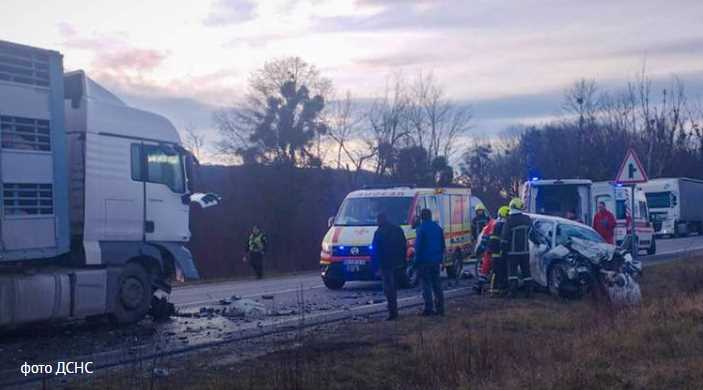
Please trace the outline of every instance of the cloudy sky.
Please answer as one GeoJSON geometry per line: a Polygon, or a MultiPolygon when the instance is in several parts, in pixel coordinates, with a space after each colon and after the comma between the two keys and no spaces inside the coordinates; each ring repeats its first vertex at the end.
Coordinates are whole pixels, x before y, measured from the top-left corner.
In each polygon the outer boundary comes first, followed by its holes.
{"type": "Polygon", "coordinates": [[[244,91],[248,74],[272,58],[295,55],[319,67],[324,75],[332,79],[338,92],[349,90],[357,98],[378,95],[388,74],[399,69],[411,73],[419,69],[433,71],[453,99],[474,105],[476,134],[496,131],[516,122],[532,122],[558,113],[564,89],[579,78],[595,78],[605,86],[621,86],[641,69],[645,61],[649,76],[663,83],[675,74],[683,79],[693,97],[703,95],[703,0],[589,0],[413,0],[258,0],[131,0],[109,1],[81,0],[0,0],[0,39],[58,50],[64,54],[66,70],[83,69],[132,105],[162,113],[181,128],[188,125],[211,132],[211,110],[236,101],[244,91]]]}

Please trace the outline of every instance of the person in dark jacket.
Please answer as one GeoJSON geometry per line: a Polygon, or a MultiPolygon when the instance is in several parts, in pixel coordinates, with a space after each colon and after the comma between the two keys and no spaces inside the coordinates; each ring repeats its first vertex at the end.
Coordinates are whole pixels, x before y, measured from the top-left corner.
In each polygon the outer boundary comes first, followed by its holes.
{"type": "Polygon", "coordinates": [[[375,233],[372,244],[372,252],[375,261],[378,265],[382,274],[384,295],[386,296],[389,315],[387,320],[394,320],[398,318],[397,295],[397,283],[404,269],[407,253],[407,242],[402,228],[389,222],[385,214],[381,213],[377,217],[378,228],[375,233]]]}
{"type": "Polygon", "coordinates": [[[522,201],[518,198],[515,198],[509,203],[510,211],[501,232],[501,242],[504,255],[508,265],[509,276],[508,279],[508,285],[511,296],[515,295],[519,284],[518,267],[522,277],[526,295],[530,295],[532,287],[532,281],[530,269],[529,254],[529,231],[531,227],[531,218],[522,212],[524,206],[522,201]]]}
{"type": "Polygon", "coordinates": [[[432,212],[428,209],[421,210],[421,223],[416,230],[415,253],[415,262],[418,274],[422,284],[423,296],[425,307],[422,315],[427,316],[436,314],[444,316],[444,296],[439,276],[440,272],[440,267],[443,260],[446,247],[443,229],[432,220],[432,212]]]}

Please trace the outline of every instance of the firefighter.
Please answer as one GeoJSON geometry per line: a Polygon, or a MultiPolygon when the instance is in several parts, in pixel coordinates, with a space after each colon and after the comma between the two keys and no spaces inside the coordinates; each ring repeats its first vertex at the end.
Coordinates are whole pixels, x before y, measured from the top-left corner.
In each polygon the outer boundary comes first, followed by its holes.
{"type": "Polygon", "coordinates": [[[257,279],[263,279],[263,256],[267,248],[268,240],[266,234],[256,225],[254,225],[248,238],[246,248],[247,255],[244,260],[249,262],[256,275],[257,279]]]}
{"type": "Polygon", "coordinates": [[[486,212],[485,206],[481,202],[475,206],[475,215],[472,221],[472,227],[471,232],[474,243],[476,242],[478,235],[488,223],[490,219],[486,212]]]}
{"type": "Polygon", "coordinates": [[[384,213],[380,213],[377,217],[378,228],[375,233],[372,244],[374,261],[380,269],[382,275],[383,285],[383,290],[387,300],[387,304],[389,315],[387,320],[391,321],[397,319],[398,315],[397,296],[397,281],[401,277],[404,269],[407,252],[407,242],[402,228],[388,221],[387,217],[384,213]]]}
{"type": "Polygon", "coordinates": [[[521,199],[515,198],[509,202],[509,214],[502,228],[501,235],[501,248],[505,257],[508,267],[509,274],[508,279],[508,287],[511,296],[515,296],[519,285],[519,280],[521,275],[527,297],[531,294],[532,282],[529,260],[529,231],[531,227],[531,221],[530,217],[522,212],[524,205],[521,199]],[[518,277],[518,269],[520,269],[520,275],[518,277]]]}
{"type": "Polygon", "coordinates": [[[593,222],[593,227],[603,238],[607,243],[613,244],[614,240],[614,233],[616,222],[614,215],[607,209],[605,203],[601,201],[598,204],[598,210],[594,217],[593,222]]]}
{"type": "Polygon", "coordinates": [[[482,238],[479,247],[477,255],[481,256],[481,261],[479,269],[479,275],[478,282],[475,288],[479,293],[485,284],[492,282],[489,280],[491,269],[495,278],[491,287],[494,292],[498,292],[505,288],[507,272],[504,261],[502,261],[500,240],[502,228],[509,211],[508,206],[503,206],[498,209],[496,219],[490,219],[488,223],[484,228],[481,234],[482,238]]]}

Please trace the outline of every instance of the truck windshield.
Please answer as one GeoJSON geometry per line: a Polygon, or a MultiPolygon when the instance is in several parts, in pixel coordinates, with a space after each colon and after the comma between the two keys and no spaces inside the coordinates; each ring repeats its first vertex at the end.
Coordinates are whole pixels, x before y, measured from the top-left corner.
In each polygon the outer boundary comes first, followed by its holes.
{"type": "Polygon", "coordinates": [[[647,204],[650,209],[655,208],[667,208],[671,207],[671,193],[667,191],[668,192],[656,192],[646,193],[647,204]]]}
{"type": "Polygon", "coordinates": [[[337,226],[375,226],[377,223],[376,218],[379,213],[385,213],[391,223],[398,225],[404,225],[408,223],[408,218],[413,197],[370,197],[368,198],[348,198],[344,201],[336,218],[334,224],[337,226]]]}

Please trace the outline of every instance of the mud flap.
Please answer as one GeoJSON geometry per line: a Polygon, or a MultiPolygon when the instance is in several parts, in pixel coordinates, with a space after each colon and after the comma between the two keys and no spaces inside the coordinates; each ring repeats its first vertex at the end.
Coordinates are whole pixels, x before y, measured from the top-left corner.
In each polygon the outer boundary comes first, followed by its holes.
{"type": "Polygon", "coordinates": [[[168,251],[173,257],[176,265],[181,271],[186,280],[196,280],[200,278],[191,253],[187,248],[180,244],[176,243],[159,242],[159,245],[168,251]]]}

